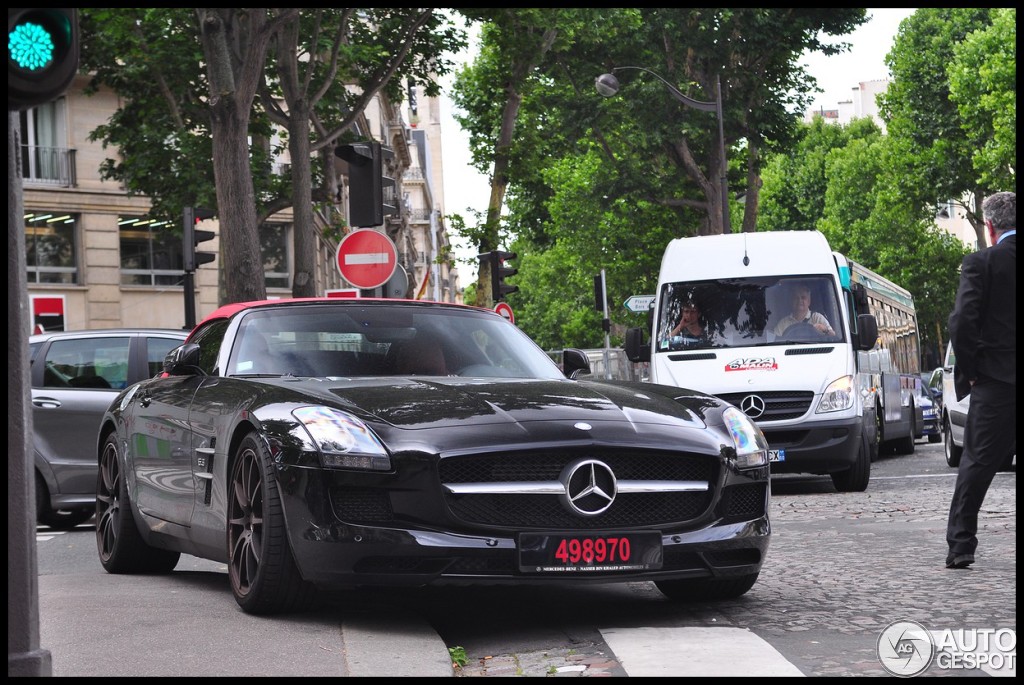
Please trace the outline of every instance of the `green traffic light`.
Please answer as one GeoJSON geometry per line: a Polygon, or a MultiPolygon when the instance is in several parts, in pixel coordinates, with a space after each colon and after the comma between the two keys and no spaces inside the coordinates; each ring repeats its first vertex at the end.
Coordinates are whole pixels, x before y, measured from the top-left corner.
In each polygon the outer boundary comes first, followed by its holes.
{"type": "Polygon", "coordinates": [[[15,62],[18,67],[30,71],[36,71],[44,69],[53,63],[56,52],[56,48],[50,32],[40,25],[32,22],[25,22],[15,26],[9,33],[9,59],[15,62]]]}

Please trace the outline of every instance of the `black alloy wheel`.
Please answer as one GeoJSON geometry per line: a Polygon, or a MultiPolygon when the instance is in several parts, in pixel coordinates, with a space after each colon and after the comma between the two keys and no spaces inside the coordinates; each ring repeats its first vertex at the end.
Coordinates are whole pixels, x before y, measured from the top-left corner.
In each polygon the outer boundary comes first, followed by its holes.
{"type": "Polygon", "coordinates": [[[142,538],[135,521],[118,451],[117,436],[112,433],[106,439],[100,459],[100,466],[97,478],[96,527],[96,539],[100,561],[107,572],[116,574],[147,573],[166,573],[173,570],[180,558],[180,553],[148,546],[142,538]]]}
{"type": "Polygon", "coordinates": [[[311,605],[314,588],[301,579],[293,559],[287,535],[280,494],[272,460],[267,450],[253,432],[242,440],[235,456],[228,485],[227,541],[229,580],[236,601],[245,612],[252,614],[271,614],[302,610],[311,605]]]}

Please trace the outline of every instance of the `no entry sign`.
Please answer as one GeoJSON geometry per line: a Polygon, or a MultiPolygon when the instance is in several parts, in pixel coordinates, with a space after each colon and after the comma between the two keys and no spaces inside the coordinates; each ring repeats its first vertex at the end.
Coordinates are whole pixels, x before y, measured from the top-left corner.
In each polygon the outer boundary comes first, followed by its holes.
{"type": "Polygon", "coordinates": [[[368,289],[376,288],[387,283],[392,276],[397,266],[397,249],[392,240],[384,234],[371,229],[361,229],[353,232],[342,239],[337,252],[337,262],[340,273],[350,284],[359,288],[368,289]]]}

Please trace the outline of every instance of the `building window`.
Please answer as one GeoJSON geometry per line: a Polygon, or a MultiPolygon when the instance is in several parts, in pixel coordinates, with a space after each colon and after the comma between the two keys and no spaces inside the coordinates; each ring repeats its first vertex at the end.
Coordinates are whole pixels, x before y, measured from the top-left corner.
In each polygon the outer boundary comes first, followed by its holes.
{"type": "Polygon", "coordinates": [[[74,184],[73,154],[67,149],[66,116],[66,98],[60,98],[19,112],[21,150],[22,174],[26,181],[59,185],[67,187],[74,184]]]}
{"type": "Polygon", "coordinates": [[[263,260],[266,288],[291,288],[290,268],[291,224],[279,223],[265,223],[261,226],[260,235],[260,242],[263,260]]]}
{"type": "Polygon", "coordinates": [[[50,212],[29,212],[24,215],[26,235],[26,260],[29,283],[77,284],[78,280],[76,238],[77,232],[77,220],[75,216],[50,212]]]}
{"type": "Polygon", "coordinates": [[[183,285],[183,261],[181,237],[172,233],[173,223],[168,221],[156,220],[148,217],[122,216],[118,218],[121,266],[121,285],[166,286],[183,285]]]}

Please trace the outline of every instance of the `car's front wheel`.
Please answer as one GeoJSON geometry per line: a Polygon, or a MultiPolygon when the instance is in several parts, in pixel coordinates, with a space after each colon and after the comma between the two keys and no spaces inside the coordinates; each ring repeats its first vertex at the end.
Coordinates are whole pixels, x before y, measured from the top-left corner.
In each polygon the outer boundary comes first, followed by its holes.
{"type": "Polygon", "coordinates": [[[669,599],[681,601],[698,601],[731,599],[741,596],[750,590],[757,581],[759,574],[753,573],[747,575],[731,578],[704,578],[655,581],[655,586],[669,599]]]}
{"type": "Polygon", "coordinates": [[[137,527],[133,514],[127,485],[119,455],[116,434],[110,434],[104,443],[97,480],[96,531],[97,547],[101,563],[107,572],[116,574],[145,573],[167,573],[174,569],[180,559],[180,553],[151,547],[145,543],[137,527]]]}
{"type": "Polygon", "coordinates": [[[871,462],[871,448],[862,441],[855,461],[851,468],[844,471],[830,473],[834,486],[838,492],[865,492],[870,480],[871,462]]]}
{"type": "Polygon", "coordinates": [[[949,467],[954,468],[958,467],[961,459],[963,448],[954,444],[950,423],[948,417],[943,422],[943,431],[944,453],[946,462],[949,467]]]}
{"type": "Polygon", "coordinates": [[[235,455],[228,484],[228,510],[227,535],[229,580],[236,601],[245,612],[252,614],[270,614],[301,610],[308,607],[314,595],[314,589],[302,579],[294,562],[288,540],[281,499],[271,457],[256,435],[250,432],[242,441],[235,455]]]}

